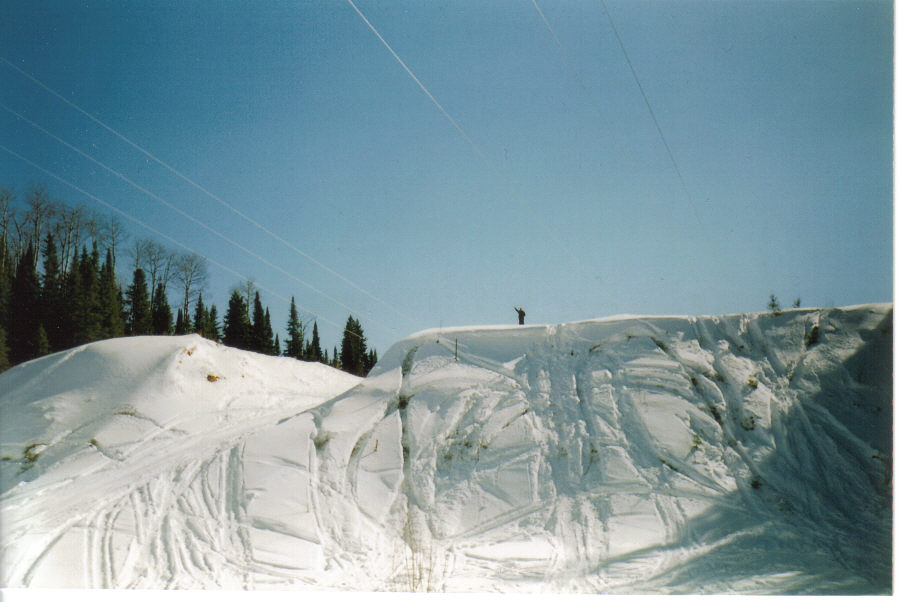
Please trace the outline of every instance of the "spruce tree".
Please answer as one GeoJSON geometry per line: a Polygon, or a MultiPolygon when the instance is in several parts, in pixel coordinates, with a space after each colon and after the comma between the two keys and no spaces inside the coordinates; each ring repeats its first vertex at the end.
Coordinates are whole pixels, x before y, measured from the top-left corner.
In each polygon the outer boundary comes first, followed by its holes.
{"type": "Polygon", "coordinates": [[[313,324],[313,329],[312,338],[306,349],[306,361],[315,361],[320,362],[323,358],[317,326],[317,320],[313,324]]]}
{"type": "Polygon", "coordinates": [[[184,313],[180,307],[177,311],[177,316],[175,324],[174,333],[176,335],[181,335],[186,334],[186,326],[184,318],[184,313]]]}
{"type": "Polygon", "coordinates": [[[363,376],[367,373],[366,368],[366,340],[360,323],[350,315],[345,326],[342,340],[340,360],[341,360],[342,370],[359,376],[363,376]]]}
{"type": "Polygon", "coordinates": [[[11,365],[9,357],[10,350],[7,344],[7,337],[6,332],[2,325],[0,325],[0,372],[7,370],[11,365]]]}
{"type": "Polygon", "coordinates": [[[18,261],[12,286],[10,302],[12,315],[9,334],[10,360],[13,365],[38,357],[38,333],[40,325],[40,287],[35,267],[35,255],[33,245],[29,244],[26,252],[18,261]]]}
{"type": "Polygon", "coordinates": [[[207,338],[214,341],[218,341],[221,339],[220,330],[218,322],[218,314],[216,306],[213,303],[208,313],[208,319],[206,323],[205,329],[207,333],[207,338]]]}
{"type": "Polygon", "coordinates": [[[265,338],[264,311],[261,303],[259,291],[256,291],[253,303],[252,321],[251,350],[261,353],[267,353],[268,347],[265,338]]]}
{"type": "Polygon", "coordinates": [[[111,251],[107,249],[105,259],[100,271],[99,288],[100,332],[100,338],[112,338],[124,336],[124,323],[120,301],[120,289],[116,282],[114,271],[114,262],[111,251]]]}
{"type": "Polygon", "coordinates": [[[78,254],[73,251],[73,256],[69,270],[64,279],[62,294],[62,301],[59,322],[59,330],[60,348],[68,348],[77,345],[76,324],[82,291],[82,274],[78,254]]]}
{"type": "Polygon", "coordinates": [[[284,356],[291,357],[297,359],[303,359],[304,355],[303,342],[303,327],[302,323],[299,319],[294,299],[292,296],[291,300],[287,325],[287,337],[284,350],[284,356]]]}
{"type": "Polygon", "coordinates": [[[173,322],[171,309],[167,299],[166,289],[161,280],[157,285],[152,299],[151,308],[152,333],[158,335],[168,335],[172,334],[173,326],[173,322]]]}
{"type": "Polygon", "coordinates": [[[260,342],[262,346],[261,352],[271,355],[278,355],[280,351],[276,351],[273,330],[271,324],[270,313],[267,306],[265,310],[260,342]]]}
{"type": "Polygon", "coordinates": [[[363,375],[367,375],[370,371],[376,364],[378,360],[378,358],[376,350],[372,348],[368,352],[365,357],[364,366],[364,370],[363,375]]]}
{"type": "Polygon", "coordinates": [[[193,327],[194,332],[206,337],[205,329],[206,330],[208,315],[202,299],[202,292],[200,292],[198,296],[194,314],[193,327]]]}
{"type": "Polygon", "coordinates": [[[278,333],[275,333],[275,337],[273,355],[278,356],[282,355],[281,354],[281,346],[278,333]]]}
{"type": "Polygon", "coordinates": [[[222,341],[225,345],[242,349],[250,349],[251,341],[252,327],[249,320],[247,308],[245,301],[239,291],[233,291],[228,304],[228,309],[224,318],[224,324],[222,341]]]}
{"type": "Polygon", "coordinates": [[[73,298],[73,345],[79,345],[100,339],[100,325],[99,264],[97,247],[94,243],[93,250],[89,255],[86,247],[82,247],[82,252],[77,265],[80,285],[73,298]]]}
{"type": "Polygon", "coordinates": [[[43,251],[43,272],[41,292],[41,307],[42,319],[48,339],[49,349],[56,351],[64,348],[62,321],[63,308],[62,303],[62,285],[57,247],[52,232],[46,235],[43,251]]]}
{"type": "Polygon", "coordinates": [[[133,336],[151,334],[153,325],[145,272],[138,267],[134,272],[132,283],[128,288],[126,294],[126,299],[128,310],[127,333],[133,336]]]}

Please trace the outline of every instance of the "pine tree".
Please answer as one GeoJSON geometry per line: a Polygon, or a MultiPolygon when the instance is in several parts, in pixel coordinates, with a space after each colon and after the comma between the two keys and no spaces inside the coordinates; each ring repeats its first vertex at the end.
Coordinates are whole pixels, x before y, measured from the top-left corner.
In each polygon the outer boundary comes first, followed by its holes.
{"type": "Polygon", "coordinates": [[[175,324],[174,333],[176,335],[181,335],[186,334],[186,326],[184,318],[184,314],[181,308],[178,308],[177,312],[177,316],[175,324]]]}
{"type": "Polygon", "coordinates": [[[264,311],[261,303],[259,291],[256,291],[253,303],[251,345],[250,350],[262,353],[267,353],[268,346],[265,339],[264,311]]]}
{"type": "Polygon", "coordinates": [[[164,284],[160,281],[157,285],[152,299],[151,306],[152,333],[158,335],[168,335],[172,334],[173,328],[173,322],[171,309],[167,297],[167,293],[164,284]]]}
{"type": "Polygon", "coordinates": [[[12,287],[10,300],[12,316],[10,322],[9,343],[11,364],[17,364],[38,357],[38,332],[40,325],[40,287],[35,267],[35,255],[33,245],[29,244],[27,250],[20,259],[17,265],[12,287]]]}
{"type": "Polygon", "coordinates": [[[210,309],[208,315],[208,319],[206,323],[205,330],[207,333],[207,338],[214,341],[218,341],[221,339],[220,330],[218,322],[218,314],[216,306],[213,304],[210,309]]]}
{"type": "Polygon", "coordinates": [[[320,362],[323,358],[317,326],[317,320],[313,324],[313,329],[312,338],[306,349],[306,361],[316,361],[320,362]]]}
{"type": "Polygon", "coordinates": [[[127,333],[133,336],[151,334],[153,325],[145,272],[138,267],[134,272],[132,284],[127,288],[126,297],[128,310],[127,333]]]}
{"type": "Polygon", "coordinates": [[[299,319],[294,298],[291,296],[291,300],[287,325],[287,338],[285,343],[284,356],[291,357],[297,359],[303,359],[304,355],[303,340],[304,336],[302,323],[299,319]]]}
{"type": "Polygon", "coordinates": [[[275,337],[273,355],[277,356],[281,356],[281,346],[278,333],[275,333],[275,337]]]}
{"type": "Polygon", "coordinates": [[[200,292],[198,296],[194,314],[193,327],[194,332],[206,337],[205,331],[207,324],[208,315],[202,299],[202,292],[200,292]]]}
{"type": "Polygon", "coordinates": [[[363,376],[367,373],[365,364],[365,360],[367,351],[366,346],[366,340],[360,323],[350,315],[345,326],[342,340],[340,360],[342,366],[342,370],[359,376],[363,376]]]}
{"type": "Polygon", "coordinates": [[[223,338],[223,342],[225,345],[242,349],[250,349],[251,341],[252,327],[249,318],[246,304],[241,294],[235,290],[232,294],[230,298],[227,312],[224,319],[223,338]]]}
{"type": "Polygon", "coordinates": [[[112,338],[124,336],[124,323],[120,301],[120,289],[116,282],[114,271],[114,262],[111,251],[107,248],[106,257],[100,272],[99,284],[100,338],[112,338]]]}
{"type": "Polygon", "coordinates": [[[263,325],[261,333],[260,343],[262,346],[261,352],[271,355],[278,355],[280,352],[275,350],[275,345],[273,329],[272,329],[269,309],[266,306],[264,316],[263,325]]]}
{"type": "Polygon", "coordinates": [[[64,278],[59,323],[59,337],[61,349],[72,347],[77,344],[76,324],[82,291],[82,275],[78,255],[73,250],[73,256],[69,270],[64,278]]]}
{"type": "Polygon", "coordinates": [[[376,350],[372,348],[368,352],[365,357],[364,366],[364,375],[367,375],[373,367],[377,364],[378,356],[376,350]]]}
{"type": "Polygon", "coordinates": [[[62,286],[57,247],[52,233],[48,233],[46,237],[43,252],[44,256],[43,263],[43,272],[41,292],[41,320],[45,328],[50,349],[56,351],[64,348],[62,320],[63,311],[62,302],[62,286]]]}
{"type": "Polygon", "coordinates": [[[36,357],[40,357],[49,353],[49,341],[43,325],[39,323],[36,338],[36,344],[37,353],[36,357]]]}
{"type": "Polygon", "coordinates": [[[340,368],[341,364],[340,364],[337,346],[335,345],[333,349],[333,354],[332,358],[331,365],[336,368],[340,368]]]}
{"type": "Polygon", "coordinates": [[[0,325],[0,373],[6,370],[11,366],[9,356],[10,351],[7,342],[7,337],[6,332],[2,325],[0,325]]]}
{"type": "Polygon", "coordinates": [[[94,243],[92,254],[88,254],[86,246],[82,248],[82,252],[76,267],[79,274],[80,287],[74,292],[73,303],[73,344],[78,345],[100,339],[100,314],[98,250],[94,243]]]}

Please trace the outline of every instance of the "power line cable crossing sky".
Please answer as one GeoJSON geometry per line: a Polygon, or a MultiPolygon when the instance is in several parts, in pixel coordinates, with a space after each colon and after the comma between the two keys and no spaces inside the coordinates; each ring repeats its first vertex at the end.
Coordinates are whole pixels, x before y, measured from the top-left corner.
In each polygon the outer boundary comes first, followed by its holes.
{"type": "MultiPolygon", "coordinates": [[[[347,278],[298,248],[232,205],[210,191],[141,146],[69,100],[42,82],[31,74],[18,67],[2,56],[0,61],[14,69],[22,75],[124,142],[206,195],[266,234],[294,251],[321,268],[336,276],[354,288],[381,304],[397,312],[401,316],[405,315],[394,306],[385,302],[347,278]]],[[[19,113],[13,113],[20,117],[19,113]]]]}
{"type": "Polygon", "coordinates": [[[517,323],[514,307],[525,307],[528,323],[557,323],[617,314],[719,314],[763,310],[771,292],[787,303],[799,296],[804,306],[845,305],[892,300],[892,174],[893,4],[886,0],[858,3],[808,2],[557,2],[553,1],[428,3],[355,0],[279,5],[193,5],[173,1],[92,5],[38,1],[7,6],[0,30],[0,185],[23,202],[33,184],[67,204],[92,203],[125,216],[154,236],[204,257],[214,266],[202,298],[223,308],[236,281],[250,277],[269,298],[272,323],[283,334],[291,296],[319,321],[323,347],[339,342],[348,313],[360,318],[370,345],[382,352],[403,335],[437,326],[517,323]]]}
{"type": "MultiPolygon", "coordinates": [[[[201,228],[208,231],[244,253],[264,264],[276,270],[281,274],[301,284],[322,297],[358,315],[362,314],[302,279],[287,271],[218,231],[159,196],[133,181],[119,172],[62,139],[0,102],[0,107],[83,157],[107,171],[136,189],[162,204],[201,228]]],[[[377,320],[369,318],[373,323],[382,324],[377,320]]]]}

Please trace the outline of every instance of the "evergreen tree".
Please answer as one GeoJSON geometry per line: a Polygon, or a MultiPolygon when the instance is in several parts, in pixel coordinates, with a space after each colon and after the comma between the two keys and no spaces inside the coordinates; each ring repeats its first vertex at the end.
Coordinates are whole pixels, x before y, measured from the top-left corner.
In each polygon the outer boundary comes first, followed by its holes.
{"type": "Polygon", "coordinates": [[[37,357],[40,357],[49,353],[49,341],[45,330],[43,324],[38,324],[38,328],[36,336],[36,341],[37,357]]]}
{"type": "Polygon", "coordinates": [[[161,280],[157,285],[152,299],[151,306],[152,333],[158,335],[171,335],[173,328],[172,312],[167,297],[166,289],[161,280]]]}
{"type": "Polygon", "coordinates": [[[216,306],[213,304],[210,309],[208,315],[208,319],[206,323],[205,330],[207,333],[207,338],[214,341],[219,341],[221,337],[218,321],[218,315],[216,306]]]}
{"type": "MultiPolygon", "coordinates": [[[[72,291],[73,295],[71,299],[73,316],[72,323],[72,345],[78,345],[97,340],[100,336],[99,288],[98,275],[98,258],[95,253],[88,254],[87,248],[83,246],[81,254],[74,269],[78,272],[78,288],[72,291]]],[[[96,245],[93,249],[96,253],[96,245]]]]}
{"type": "Polygon", "coordinates": [[[376,364],[378,360],[378,356],[376,350],[372,348],[368,352],[365,357],[364,366],[364,375],[367,375],[370,371],[376,364]]]}
{"type": "Polygon", "coordinates": [[[333,349],[333,353],[331,365],[336,368],[340,368],[340,364],[337,346],[335,345],[333,349]]]}
{"type": "Polygon", "coordinates": [[[9,325],[10,329],[9,334],[10,360],[13,365],[38,357],[38,332],[40,325],[40,286],[35,268],[35,255],[33,245],[29,244],[27,250],[18,261],[12,287],[10,300],[12,316],[9,325]]]}
{"type": "Polygon", "coordinates": [[[62,303],[60,312],[58,337],[61,342],[59,347],[63,349],[77,345],[76,324],[82,291],[82,274],[78,254],[73,251],[73,258],[69,270],[64,279],[62,294],[62,303]]]}
{"type": "Polygon", "coordinates": [[[350,315],[345,326],[342,340],[340,360],[342,366],[342,370],[359,376],[363,376],[367,373],[366,366],[366,340],[360,323],[350,315]]]}
{"type": "Polygon", "coordinates": [[[193,327],[194,331],[202,336],[206,336],[205,330],[206,330],[208,318],[208,314],[202,300],[202,292],[200,292],[198,296],[194,314],[193,327]]]}
{"type": "Polygon", "coordinates": [[[145,273],[138,267],[134,272],[133,280],[126,293],[126,299],[128,310],[127,333],[132,336],[139,335],[151,334],[153,327],[151,311],[145,273]]]}
{"type": "Polygon", "coordinates": [[[43,272],[41,292],[41,320],[44,326],[50,349],[56,351],[64,348],[62,321],[63,314],[62,299],[62,286],[57,247],[52,233],[47,233],[44,246],[43,272]]]}
{"type": "Polygon", "coordinates": [[[317,326],[317,320],[313,324],[312,340],[308,344],[306,350],[306,361],[316,361],[320,362],[323,358],[317,326]]]}
{"type": "Polygon", "coordinates": [[[252,326],[249,319],[246,303],[239,291],[234,290],[230,298],[228,308],[224,319],[223,342],[225,345],[242,349],[250,349],[251,343],[252,326]]]}
{"type": "Polygon", "coordinates": [[[260,342],[263,347],[261,352],[271,355],[277,355],[280,353],[276,349],[273,330],[271,324],[270,313],[268,307],[266,307],[264,315],[263,328],[262,327],[260,342]]]}
{"type": "Polygon", "coordinates": [[[114,262],[111,251],[107,249],[105,260],[100,270],[99,287],[100,333],[100,338],[113,338],[123,336],[125,327],[120,300],[120,289],[116,282],[114,271],[114,262]]]}
{"type": "Polygon", "coordinates": [[[264,312],[259,293],[257,290],[254,295],[252,318],[251,350],[261,353],[267,353],[269,346],[265,339],[265,333],[264,312]]]}
{"type": "Polygon", "coordinates": [[[278,356],[282,355],[281,354],[281,346],[278,333],[275,333],[275,337],[273,355],[278,356]]]}
{"type": "Polygon", "coordinates": [[[174,335],[182,335],[187,333],[187,324],[185,324],[184,313],[180,307],[177,311],[177,316],[175,324],[174,335]]]}
{"type": "Polygon", "coordinates": [[[284,354],[285,356],[297,359],[303,359],[304,355],[303,340],[304,336],[302,323],[299,319],[294,298],[291,296],[291,300],[287,325],[287,338],[285,343],[284,354]]]}
{"type": "Polygon", "coordinates": [[[6,332],[2,325],[0,325],[0,372],[7,370],[11,365],[9,357],[10,351],[6,341],[7,341],[6,332]]]}

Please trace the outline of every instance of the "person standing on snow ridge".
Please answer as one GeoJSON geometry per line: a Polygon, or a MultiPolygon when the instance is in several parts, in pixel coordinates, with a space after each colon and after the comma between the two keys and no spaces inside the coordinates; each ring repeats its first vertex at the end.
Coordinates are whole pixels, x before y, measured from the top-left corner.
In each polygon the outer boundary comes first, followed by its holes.
{"type": "Polygon", "coordinates": [[[516,307],[514,308],[518,315],[519,325],[524,325],[525,311],[521,308],[516,307]]]}

